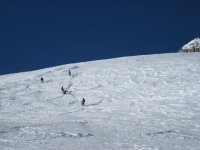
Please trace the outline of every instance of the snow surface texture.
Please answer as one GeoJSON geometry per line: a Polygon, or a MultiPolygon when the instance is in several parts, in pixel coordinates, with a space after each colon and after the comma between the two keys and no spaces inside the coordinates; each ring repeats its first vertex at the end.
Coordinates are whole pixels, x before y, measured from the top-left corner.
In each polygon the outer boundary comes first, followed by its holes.
{"type": "Polygon", "coordinates": [[[195,39],[191,41],[182,47],[182,49],[187,49],[200,48],[200,38],[195,38],[195,39]]]}
{"type": "Polygon", "coordinates": [[[0,76],[0,150],[26,150],[30,149],[55,150],[106,150],[110,149],[117,150],[160,150],[200,150],[200,60],[200,53],[179,53],[177,54],[169,54],[142,56],[128,57],[82,63],[72,64],[51,68],[36,71],[0,76]],[[81,106],[82,96],[86,99],[85,106],[81,106]],[[61,90],[61,86],[67,89],[65,96],[61,90]],[[40,77],[44,77],[44,83],[40,83],[40,77]],[[70,68],[72,76],[67,73],[70,68]]]}

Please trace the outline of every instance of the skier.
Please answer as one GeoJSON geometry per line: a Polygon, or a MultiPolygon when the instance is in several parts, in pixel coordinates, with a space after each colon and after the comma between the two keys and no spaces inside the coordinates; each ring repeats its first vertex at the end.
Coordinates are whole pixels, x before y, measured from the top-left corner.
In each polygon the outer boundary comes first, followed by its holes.
{"type": "Polygon", "coordinates": [[[42,76],[40,80],[41,80],[41,83],[44,83],[44,80],[42,76]]]}
{"type": "Polygon", "coordinates": [[[62,85],[61,89],[64,95],[65,93],[66,95],[66,89],[65,91],[62,85]]]}
{"type": "Polygon", "coordinates": [[[61,88],[62,91],[64,91],[63,85],[61,88]]]}
{"type": "Polygon", "coordinates": [[[81,102],[82,106],[85,104],[85,99],[83,97],[81,102]]]}
{"type": "Polygon", "coordinates": [[[71,71],[69,69],[68,74],[69,72],[69,76],[71,76],[71,71]]]}

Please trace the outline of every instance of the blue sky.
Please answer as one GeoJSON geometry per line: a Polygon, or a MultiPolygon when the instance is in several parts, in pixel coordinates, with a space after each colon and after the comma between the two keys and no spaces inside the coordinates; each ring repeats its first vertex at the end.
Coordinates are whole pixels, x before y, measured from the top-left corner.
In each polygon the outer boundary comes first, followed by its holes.
{"type": "Polygon", "coordinates": [[[58,0],[51,1],[43,0],[36,0],[32,1],[22,0],[0,0],[0,17],[1,21],[0,28],[0,74],[5,74],[38,69],[70,63],[125,56],[130,56],[148,54],[176,52],[181,46],[196,37],[200,36],[200,26],[199,11],[200,1],[198,0],[118,0],[58,0]]]}

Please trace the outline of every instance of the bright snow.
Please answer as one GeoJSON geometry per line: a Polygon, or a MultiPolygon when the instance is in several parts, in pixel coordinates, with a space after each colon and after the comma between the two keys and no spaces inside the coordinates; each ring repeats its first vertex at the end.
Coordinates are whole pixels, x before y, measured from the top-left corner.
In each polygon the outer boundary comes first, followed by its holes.
{"type": "Polygon", "coordinates": [[[66,65],[29,72],[0,76],[0,150],[20,150],[37,149],[48,150],[106,150],[111,149],[115,150],[122,149],[154,150],[158,149],[167,150],[179,150],[200,149],[200,61],[200,53],[181,53],[177,54],[167,54],[143,56],[127,57],[66,65]],[[83,96],[86,100],[85,107],[80,104],[83,96]],[[61,86],[67,89],[66,95],[62,93],[61,86]],[[42,76],[44,79],[44,83],[39,82],[42,76]],[[69,68],[72,75],[69,77],[69,68]]]}

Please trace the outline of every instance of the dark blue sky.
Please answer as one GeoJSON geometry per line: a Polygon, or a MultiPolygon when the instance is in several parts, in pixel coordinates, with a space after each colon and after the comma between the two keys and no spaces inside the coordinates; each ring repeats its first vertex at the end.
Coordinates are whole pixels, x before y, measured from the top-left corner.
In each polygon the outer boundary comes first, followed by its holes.
{"type": "Polygon", "coordinates": [[[0,74],[4,74],[32,70],[64,64],[84,61],[101,59],[125,56],[130,56],[157,53],[163,53],[176,52],[182,45],[196,37],[200,36],[200,14],[199,10],[200,0],[62,0],[47,1],[45,0],[0,0],[0,74]]]}

